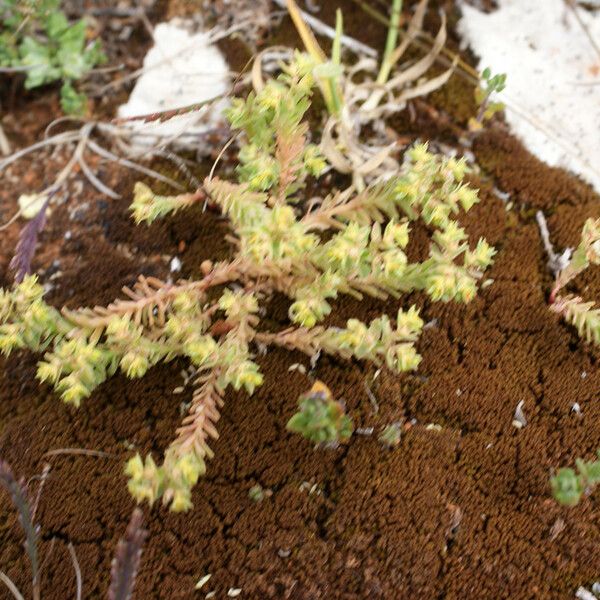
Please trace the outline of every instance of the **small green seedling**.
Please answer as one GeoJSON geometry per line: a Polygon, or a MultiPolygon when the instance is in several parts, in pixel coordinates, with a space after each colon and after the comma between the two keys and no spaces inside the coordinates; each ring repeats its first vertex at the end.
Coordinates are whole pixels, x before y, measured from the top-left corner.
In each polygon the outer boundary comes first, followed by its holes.
{"type": "Polygon", "coordinates": [[[581,459],[576,460],[577,471],[571,468],[562,468],[558,470],[557,475],[551,479],[551,485],[554,498],[560,503],[564,505],[571,506],[578,504],[583,495],[588,495],[596,485],[600,484],[600,450],[598,450],[598,460],[589,462],[586,462],[581,459]]]}
{"type": "Polygon", "coordinates": [[[328,388],[320,382],[316,382],[310,392],[300,397],[299,402],[300,410],[288,421],[287,430],[300,434],[309,440],[318,444],[343,442],[349,439],[353,431],[352,421],[345,413],[343,404],[333,398],[328,388]]]}
{"type": "Polygon", "coordinates": [[[400,443],[402,430],[401,423],[392,423],[394,424],[387,425],[378,437],[379,441],[389,448],[397,447],[400,443]]]}
{"type": "Polygon", "coordinates": [[[82,114],[86,111],[87,99],[85,94],[77,91],[72,83],[81,79],[96,65],[106,61],[98,40],[87,44],[86,35],[86,25],[84,19],[72,24],[60,8],[60,0],[0,0],[0,67],[25,74],[25,89],[31,89],[57,81],[62,81],[61,96],[61,106],[66,114],[82,114]]]}
{"type": "Polygon", "coordinates": [[[268,489],[264,489],[260,484],[256,484],[250,488],[248,495],[251,500],[256,503],[262,502],[266,498],[270,497],[272,495],[272,491],[268,489]]]}
{"type": "Polygon", "coordinates": [[[474,93],[476,103],[479,108],[476,117],[470,119],[468,128],[472,131],[478,131],[482,128],[485,121],[489,120],[498,112],[502,111],[505,107],[502,102],[496,102],[492,101],[492,96],[503,91],[506,85],[506,74],[497,74],[492,76],[490,67],[484,69],[481,74],[480,83],[476,88],[474,93]]]}

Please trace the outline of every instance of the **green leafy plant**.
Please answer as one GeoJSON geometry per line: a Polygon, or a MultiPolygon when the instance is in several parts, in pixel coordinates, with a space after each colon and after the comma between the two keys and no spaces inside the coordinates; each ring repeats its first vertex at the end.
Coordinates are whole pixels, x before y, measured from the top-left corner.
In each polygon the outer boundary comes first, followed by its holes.
{"type": "Polygon", "coordinates": [[[326,443],[334,444],[348,440],[352,434],[353,430],[352,421],[346,414],[342,403],[333,399],[330,391],[323,383],[317,382],[310,391],[299,398],[299,410],[288,422],[287,427],[290,431],[301,434],[307,439],[318,444],[326,443]]]}
{"type": "MultiPolygon", "coordinates": [[[[205,461],[213,455],[208,442],[218,437],[216,426],[227,388],[252,393],[264,380],[255,357],[256,349],[277,346],[314,356],[318,351],[345,359],[365,360],[398,372],[416,369],[421,359],[414,346],[423,326],[416,307],[400,308],[393,319],[384,314],[367,323],[351,318],[344,327],[323,325],[339,296],[394,298],[415,290],[422,290],[434,301],[470,302],[495,252],[483,238],[472,248],[455,217],[478,202],[477,191],[463,181],[468,168],[464,160],[432,155],[424,144],[409,149],[403,168],[387,181],[372,184],[360,192],[334,189],[317,203],[307,201],[303,192],[308,179],[319,175],[328,165],[316,144],[310,141],[305,115],[315,83],[310,58],[298,53],[293,61],[282,65],[281,74],[245,99],[237,99],[226,114],[232,126],[239,130],[241,144],[237,183],[209,176],[196,193],[170,197],[154,195],[146,185],[137,183],[131,210],[137,222],[148,222],[199,203],[209,202],[226,215],[235,237],[232,260],[200,264],[201,278],[170,283],[142,276],[133,289],[126,290],[127,298],[105,307],[57,310],[44,302],[42,286],[31,275],[10,290],[0,292],[0,350],[6,354],[23,347],[46,353],[38,368],[37,377],[54,385],[66,402],[76,405],[119,369],[131,378],[142,377],[155,363],[185,356],[197,370],[191,407],[161,463],[137,455],[128,462],[129,489],[138,501],[163,499],[174,511],[191,508],[191,489],[206,470],[205,461]],[[288,296],[290,327],[276,332],[259,328],[261,307],[275,291],[288,296]],[[420,262],[410,262],[405,252],[415,220],[430,230],[429,256],[420,262]]],[[[336,421],[338,434],[349,430],[343,419],[336,421]]]]}
{"type": "Polygon", "coordinates": [[[386,447],[392,448],[398,446],[401,440],[402,428],[401,423],[393,423],[386,426],[383,430],[378,437],[379,441],[383,443],[386,447]]]}
{"type": "Polygon", "coordinates": [[[582,497],[591,493],[594,487],[600,483],[600,450],[598,450],[598,460],[589,462],[579,459],[576,460],[576,465],[577,471],[571,468],[561,468],[551,480],[551,486],[554,497],[559,503],[570,506],[578,504],[582,497]]]}
{"type": "Polygon", "coordinates": [[[600,265],[600,219],[589,219],[585,222],[582,232],[580,244],[574,252],[569,263],[565,268],[558,272],[555,284],[550,296],[550,308],[555,312],[561,315],[565,320],[576,328],[580,336],[588,341],[600,346],[600,310],[594,307],[594,302],[585,302],[579,297],[570,294],[564,295],[558,295],[575,277],[592,265],[600,265]]]}
{"type": "Polygon", "coordinates": [[[61,96],[61,104],[64,111],[69,114],[81,114],[85,111],[87,100],[84,94],[76,91],[73,82],[81,79],[96,65],[106,60],[98,41],[86,44],[86,23],[82,20],[71,24],[60,8],[60,0],[0,0],[0,66],[25,73],[25,88],[30,89],[57,81],[62,81],[61,96]]]}
{"type": "Polygon", "coordinates": [[[475,100],[478,107],[477,115],[469,121],[469,127],[471,131],[479,131],[483,126],[484,122],[491,119],[496,113],[505,109],[503,102],[496,102],[492,100],[494,95],[503,91],[506,86],[506,74],[500,74],[492,75],[491,68],[485,68],[482,72],[480,78],[480,84],[474,89],[475,100]]]}

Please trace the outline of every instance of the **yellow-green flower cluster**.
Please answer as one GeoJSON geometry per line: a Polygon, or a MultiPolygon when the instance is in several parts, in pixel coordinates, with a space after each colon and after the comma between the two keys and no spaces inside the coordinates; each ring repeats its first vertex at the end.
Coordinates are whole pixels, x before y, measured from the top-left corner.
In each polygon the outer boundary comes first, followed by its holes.
{"type": "Polygon", "coordinates": [[[89,396],[91,392],[116,370],[116,356],[112,351],[90,342],[85,338],[81,337],[73,339],[65,339],[55,344],[53,351],[46,353],[44,360],[39,363],[37,373],[38,379],[51,383],[60,393],[63,400],[78,407],[83,399],[89,396]]]}
{"type": "Polygon", "coordinates": [[[307,233],[306,228],[302,223],[297,221],[292,207],[284,204],[265,211],[261,222],[256,222],[246,227],[240,227],[241,243],[240,250],[243,255],[247,256],[259,265],[266,260],[275,262],[285,260],[296,259],[310,252],[317,246],[319,241],[316,235],[307,233]]]}
{"type": "Polygon", "coordinates": [[[570,295],[563,296],[558,294],[568,283],[592,264],[600,264],[600,219],[587,219],[582,230],[580,243],[574,252],[570,262],[565,268],[558,273],[554,289],[551,295],[551,309],[560,314],[577,329],[579,335],[587,341],[600,345],[600,309],[594,307],[594,301],[586,302],[581,298],[570,295]]]}
{"type": "Polygon", "coordinates": [[[421,359],[414,347],[413,343],[418,337],[422,329],[423,322],[414,306],[407,311],[399,310],[394,328],[389,318],[385,315],[374,320],[368,325],[356,319],[349,319],[345,329],[338,329],[330,328],[323,334],[321,343],[328,352],[339,352],[342,356],[353,357],[360,360],[369,360],[377,364],[384,362],[391,369],[400,372],[416,369],[421,359]]]}
{"type": "Polygon", "coordinates": [[[105,332],[106,339],[104,345],[113,352],[122,372],[131,378],[139,378],[146,374],[149,368],[164,359],[168,354],[168,346],[164,340],[156,340],[148,339],[143,326],[135,324],[129,317],[113,317],[110,321],[105,332]]]}
{"type": "Polygon", "coordinates": [[[46,304],[43,300],[43,287],[38,284],[36,276],[28,276],[11,291],[2,291],[0,298],[0,351],[7,356],[15,349],[26,348],[36,351],[43,350],[47,344],[51,342],[54,336],[63,330],[63,320],[59,312],[46,304]]]}
{"type": "Polygon", "coordinates": [[[248,183],[250,191],[268,191],[278,183],[283,168],[277,153],[277,140],[289,140],[299,136],[301,147],[291,163],[294,171],[293,185],[284,193],[288,195],[303,187],[304,181],[308,175],[319,176],[327,166],[317,146],[302,140],[306,127],[301,126],[301,121],[310,105],[310,98],[315,82],[312,74],[314,62],[304,54],[296,53],[295,60],[283,65],[283,71],[278,78],[269,80],[258,92],[251,92],[246,99],[235,99],[225,113],[233,129],[243,130],[247,138],[240,150],[238,158],[240,163],[237,170],[240,181],[248,183]]]}
{"type": "Polygon", "coordinates": [[[417,144],[407,152],[407,169],[405,173],[398,181],[396,185],[398,200],[405,211],[411,218],[416,218],[419,214],[425,223],[444,229],[451,223],[452,216],[457,214],[460,208],[468,212],[479,200],[477,191],[462,182],[468,170],[465,159],[441,158],[429,153],[426,144],[417,144]]]}
{"type": "Polygon", "coordinates": [[[295,299],[289,309],[288,314],[291,321],[303,327],[309,328],[313,327],[331,313],[332,308],[328,300],[337,297],[338,290],[344,281],[342,277],[330,271],[325,271],[322,275],[315,280],[309,285],[300,287],[292,294],[295,299]]]}
{"type": "Polygon", "coordinates": [[[219,347],[218,363],[221,369],[221,374],[218,381],[220,388],[225,389],[230,385],[236,390],[243,388],[250,394],[254,392],[256,388],[263,383],[263,377],[257,364],[250,360],[251,357],[247,343],[239,338],[234,332],[230,332],[225,338],[219,347]]]}
{"type": "Polygon", "coordinates": [[[170,450],[166,454],[162,465],[158,467],[150,454],[143,461],[139,453],[130,459],[126,465],[125,472],[129,477],[128,488],[133,497],[139,502],[147,501],[151,504],[162,497],[164,504],[170,504],[171,509],[176,512],[186,511],[192,507],[191,496],[191,490],[196,484],[200,476],[205,474],[206,468],[204,460],[191,452],[179,456],[175,450],[170,450]]]}
{"type": "Polygon", "coordinates": [[[147,185],[142,182],[137,182],[134,187],[134,199],[130,207],[137,225],[143,222],[150,224],[157,219],[176,212],[181,209],[188,206],[196,201],[196,197],[192,194],[183,194],[176,196],[163,196],[155,194],[147,185]]]}

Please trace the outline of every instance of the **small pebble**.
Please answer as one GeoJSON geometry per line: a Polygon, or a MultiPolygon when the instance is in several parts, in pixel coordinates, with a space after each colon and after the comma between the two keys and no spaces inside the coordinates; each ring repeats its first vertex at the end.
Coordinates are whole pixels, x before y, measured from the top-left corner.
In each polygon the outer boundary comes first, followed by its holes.
{"type": "Polygon", "coordinates": [[[182,264],[181,260],[177,257],[173,257],[170,263],[170,271],[173,272],[178,272],[182,269],[182,264]]]}

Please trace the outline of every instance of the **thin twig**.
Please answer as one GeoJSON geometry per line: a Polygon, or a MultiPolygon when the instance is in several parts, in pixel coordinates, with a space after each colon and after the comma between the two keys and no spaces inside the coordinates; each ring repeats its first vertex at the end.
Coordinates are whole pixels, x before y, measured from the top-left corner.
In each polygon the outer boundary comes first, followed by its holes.
{"type": "Polygon", "coordinates": [[[80,131],[75,132],[65,132],[33,144],[23,149],[17,151],[0,161],[0,172],[13,163],[30,153],[51,145],[60,145],[78,141],[80,136],[80,131]]]}
{"type": "Polygon", "coordinates": [[[39,570],[41,576],[43,572],[45,567],[49,562],[50,558],[53,553],[55,546],[57,537],[51,537],[49,548],[45,549],[44,555],[41,562],[39,570]]]}
{"type": "Polygon", "coordinates": [[[218,163],[229,147],[236,139],[238,137],[235,135],[228,140],[221,150],[214,163],[209,173],[208,180],[211,181],[214,175],[215,170],[218,163]]]}
{"type": "Polygon", "coordinates": [[[368,397],[372,405],[374,415],[375,413],[376,415],[379,411],[379,404],[374,394],[370,388],[367,382],[365,380],[364,385],[365,389],[368,397]]]}
{"type": "Polygon", "coordinates": [[[90,150],[103,157],[128,168],[154,178],[173,187],[179,191],[185,191],[184,187],[174,180],[150,168],[145,167],[137,163],[116,155],[102,147],[91,139],[88,143],[90,150]]]}
{"type": "Polygon", "coordinates": [[[12,150],[8,139],[1,124],[0,125],[0,153],[5,156],[11,155],[12,150]]]}
{"type": "Polygon", "coordinates": [[[555,276],[568,266],[572,252],[570,248],[565,249],[563,253],[559,255],[555,252],[551,242],[545,217],[542,211],[537,211],[536,218],[545,250],[548,256],[548,267],[555,276]]]}
{"type": "Polygon", "coordinates": [[[594,38],[587,24],[583,20],[574,1],[575,0],[565,0],[566,3],[573,13],[573,14],[579,25],[584,32],[594,50],[600,59],[600,47],[594,38]]]}
{"type": "Polygon", "coordinates": [[[24,598],[16,586],[8,576],[4,572],[0,571],[0,580],[3,581],[16,600],[24,600],[24,598]]]}
{"type": "Polygon", "coordinates": [[[112,199],[116,200],[121,198],[122,196],[107,186],[103,183],[99,179],[91,170],[87,164],[82,155],[78,159],[78,163],[80,166],[82,171],[90,183],[101,193],[106,195],[112,199]]]}
{"type": "Polygon", "coordinates": [[[40,483],[38,489],[38,491],[32,512],[32,520],[35,520],[36,515],[40,500],[43,489],[51,468],[49,464],[45,464],[40,479],[40,483]]]}
{"type": "Polygon", "coordinates": [[[63,455],[79,455],[92,456],[102,458],[117,458],[117,456],[106,452],[81,448],[62,448],[48,451],[42,456],[49,457],[63,455]]]}
{"type": "Polygon", "coordinates": [[[201,188],[201,182],[192,172],[188,167],[186,163],[186,160],[169,150],[164,149],[155,150],[155,155],[160,156],[170,161],[177,166],[178,169],[183,176],[187,177],[189,183],[196,189],[201,188]]]}
{"type": "Polygon", "coordinates": [[[76,578],[76,600],[82,600],[82,577],[80,568],[79,564],[73,544],[69,541],[68,548],[72,561],[75,572],[76,578]]]}

